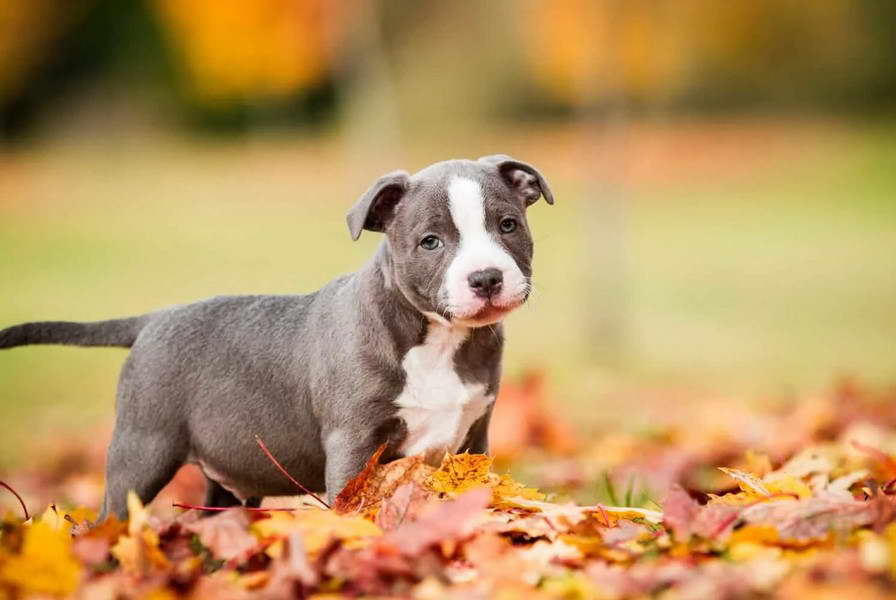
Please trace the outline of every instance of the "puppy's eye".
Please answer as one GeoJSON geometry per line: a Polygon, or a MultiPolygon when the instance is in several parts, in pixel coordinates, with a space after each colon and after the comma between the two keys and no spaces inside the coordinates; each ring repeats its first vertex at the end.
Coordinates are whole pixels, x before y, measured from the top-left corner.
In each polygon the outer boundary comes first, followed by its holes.
{"type": "Polygon", "coordinates": [[[434,235],[428,235],[422,239],[419,245],[423,248],[427,250],[435,250],[443,246],[443,243],[441,239],[434,235]]]}
{"type": "Polygon", "coordinates": [[[506,217],[501,220],[499,224],[499,228],[502,233],[508,234],[514,232],[517,228],[518,224],[516,220],[510,217],[506,217]]]}

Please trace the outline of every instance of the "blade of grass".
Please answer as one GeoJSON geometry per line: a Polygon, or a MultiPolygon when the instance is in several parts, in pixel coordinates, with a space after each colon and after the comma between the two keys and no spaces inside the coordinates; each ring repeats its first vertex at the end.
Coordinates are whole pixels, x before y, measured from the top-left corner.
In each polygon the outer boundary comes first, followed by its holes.
{"type": "Polygon", "coordinates": [[[614,506],[619,506],[619,502],[616,493],[615,486],[610,477],[609,472],[604,472],[604,483],[606,490],[607,495],[610,501],[610,504],[614,506]]]}
{"type": "Polygon", "coordinates": [[[624,506],[629,507],[633,506],[632,502],[632,498],[635,486],[635,474],[631,473],[629,478],[625,495],[624,506]]]}

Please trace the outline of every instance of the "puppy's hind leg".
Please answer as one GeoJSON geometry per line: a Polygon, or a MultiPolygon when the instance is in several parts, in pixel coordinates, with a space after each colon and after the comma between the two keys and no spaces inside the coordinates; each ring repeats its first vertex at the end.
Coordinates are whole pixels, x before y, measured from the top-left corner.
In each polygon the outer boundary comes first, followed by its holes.
{"type": "Polygon", "coordinates": [[[108,515],[115,515],[122,520],[128,519],[127,495],[132,489],[144,505],[149,503],[174,476],[179,468],[185,463],[186,449],[179,444],[172,444],[172,437],[158,432],[136,431],[130,430],[123,432],[116,427],[108,452],[106,464],[106,485],[103,506],[99,516],[99,521],[103,521],[108,515]]]}
{"type": "MultiPolygon", "coordinates": [[[[205,507],[224,508],[242,506],[257,508],[261,505],[262,498],[254,497],[249,497],[243,502],[232,493],[215,481],[206,477],[207,486],[206,491],[205,507]]],[[[210,516],[215,514],[219,511],[204,511],[204,516],[210,516]]]]}
{"type": "MultiPolygon", "coordinates": [[[[237,497],[217,482],[211,479],[206,476],[207,488],[206,486],[205,506],[219,508],[224,508],[238,506],[244,504],[237,497]]],[[[204,515],[213,515],[216,511],[205,511],[204,515]]]]}

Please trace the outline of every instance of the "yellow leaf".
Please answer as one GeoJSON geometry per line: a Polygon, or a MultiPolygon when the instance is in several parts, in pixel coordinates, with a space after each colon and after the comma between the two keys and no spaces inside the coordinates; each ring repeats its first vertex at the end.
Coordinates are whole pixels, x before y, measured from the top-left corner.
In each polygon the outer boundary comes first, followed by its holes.
{"type": "Polygon", "coordinates": [[[780,541],[777,529],[773,526],[767,525],[750,524],[734,531],[729,538],[729,542],[731,545],[742,542],[746,542],[768,544],[774,544],[780,541]]]}
{"type": "Polygon", "coordinates": [[[50,505],[36,520],[44,523],[50,526],[55,531],[63,530],[67,529],[65,521],[62,514],[56,509],[55,505],[50,505]]]}
{"type": "MultiPolygon", "coordinates": [[[[319,551],[332,537],[341,540],[349,547],[358,542],[366,543],[366,538],[382,535],[380,528],[368,519],[354,515],[340,515],[328,510],[310,508],[303,511],[298,511],[294,514],[288,514],[283,512],[273,513],[270,517],[254,522],[251,527],[252,532],[261,538],[284,538],[295,531],[301,534],[306,551],[310,554],[319,551]]],[[[268,548],[268,554],[273,556],[279,553],[280,545],[276,543],[268,548]]]]}
{"type": "Polygon", "coordinates": [[[745,562],[760,558],[779,558],[783,552],[781,548],[772,546],[768,546],[754,542],[747,541],[734,544],[730,544],[728,554],[731,559],[736,562],[745,562]]]}
{"type": "Polygon", "coordinates": [[[136,573],[140,572],[140,553],[135,538],[122,535],[111,549],[111,553],[119,562],[124,570],[131,573],[136,573]]]}
{"type": "Polygon", "coordinates": [[[782,495],[786,494],[791,495],[795,495],[800,499],[812,497],[812,492],[808,485],[791,475],[776,476],[772,481],[766,481],[766,486],[769,492],[773,495],[777,494],[782,495]]]}
{"type": "Polygon", "coordinates": [[[159,547],[159,539],[158,534],[147,526],[149,512],[144,506],[134,491],[129,491],[127,499],[129,516],[127,536],[122,535],[111,549],[111,554],[119,560],[124,570],[138,574],[144,574],[153,569],[162,570],[169,568],[171,564],[159,547]]]}
{"type": "Polygon", "coordinates": [[[558,504],[516,497],[507,500],[517,508],[522,508],[534,512],[541,513],[554,520],[561,521],[567,526],[575,524],[587,518],[588,513],[597,509],[590,507],[583,507],[572,504],[558,504]]]}
{"type": "Polygon", "coordinates": [[[645,509],[630,507],[623,507],[601,506],[597,509],[592,511],[595,515],[608,516],[615,520],[623,519],[628,520],[644,519],[652,523],[660,523],[663,519],[663,515],[661,512],[645,509]]]}
{"type": "Polygon", "coordinates": [[[568,572],[562,575],[547,577],[540,583],[540,589],[550,598],[561,598],[569,600],[584,600],[599,597],[593,584],[581,573],[568,572]]]}
{"type": "Polygon", "coordinates": [[[772,465],[770,457],[767,454],[754,452],[753,450],[749,450],[745,453],[745,457],[749,471],[749,472],[758,474],[758,476],[763,477],[772,471],[772,465]]]}
{"type": "Polygon", "coordinates": [[[74,525],[73,521],[78,523],[82,523],[87,520],[92,521],[96,519],[96,511],[85,508],[78,508],[72,511],[61,511],[55,505],[51,505],[36,519],[49,525],[56,531],[63,531],[70,533],[74,525]],[[71,520],[64,518],[67,514],[71,520]]]}
{"type": "Polygon", "coordinates": [[[546,495],[535,488],[526,487],[516,481],[508,474],[498,476],[492,475],[491,482],[493,486],[493,503],[500,507],[513,506],[512,498],[521,498],[531,500],[541,501],[545,500],[546,495]]]}
{"type": "Polygon", "coordinates": [[[740,492],[738,493],[731,493],[720,495],[708,494],[711,504],[722,504],[734,506],[747,506],[756,502],[756,496],[746,492],[740,492]]]}
{"type": "Polygon", "coordinates": [[[80,507],[67,512],[67,513],[71,520],[64,520],[69,531],[74,525],[73,521],[79,524],[84,524],[87,520],[94,524],[97,518],[97,514],[95,510],[82,507],[80,507]]]}
{"type": "Polygon", "coordinates": [[[170,567],[170,563],[159,547],[159,538],[157,533],[148,528],[134,536],[121,536],[111,550],[111,554],[118,559],[124,570],[132,573],[143,574],[152,569],[164,570],[170,567]]]}
{"type": "Polygon", "coordinates": [[[565,543],[576,548],[585,556],[599,556],[601,551],[604,549],[604,544],[601,538],[597,536],[586,536],[574,534],[562,534],[558,538],[565,543]]]}
{"type": "Polygon", "coordinates": [[[732,478],[736,480],[741,490],[749,494],[760,496],[770,496],[771,494],[764,483],[758,477],[746,472],[731,468],[719,467],[720,470],[732,478]]]}
{"type": "Polygon", "coordinates": [[[71,554],[71,539],[67,530],[56,530],[51,523],[39,521],[29,527],[26,531],[21,553],[9,558],[0,570],[0,582],[17,587],[21,590],[28,593],[58,595],[71,595],[78,586],[81,574],[81,566],[71,554]]]}
{"type": "Polygon", "coordinates": [[[884,573],[890,569],[890,550],[886,541],[883,536],[878,535],[872,531],[868,530],[859,530],[850,535],[850,540],[858,549],[859,559],[863,568],[872,573],[884,573]]]}
{"type": "Polygon", "coordinates": [[[427,482],[427,486],[434,491],[447,494],[451,496],[455,496],[472,489],[484,486],[489,484],[489,471],[492,460],[486,455],[465,453],[456,455],[446,455],[439,468],[431,476],[427,482]]]}
{"type": "Polygon", "coordinates": [[[889,551],[889,558],[890,560],[889,569],[891,577],[896,577],[896,523],[891,523],[883,530],[883,536],[887,543],[889,551]]]}
{"type": "Polygon", "coordinates": [[[128,491],[127,502],[129,516],[128,531],[129,535],[134,536],[146,525],[149,515],[148,511],[143,505],[141,501],[134,491],[128,491]]]}

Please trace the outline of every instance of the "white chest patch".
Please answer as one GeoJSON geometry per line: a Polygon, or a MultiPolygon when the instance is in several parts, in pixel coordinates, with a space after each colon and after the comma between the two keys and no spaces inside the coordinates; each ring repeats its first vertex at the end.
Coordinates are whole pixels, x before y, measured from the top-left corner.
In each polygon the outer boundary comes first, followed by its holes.
{"type": "Polygon", "coordinates": [[[482,416],[494,398],[485,395],[485,384],[467,384],[461,381],[454,368],[454,353],[469,334],[466,328],[452,327],[433,322],[429,327],[424,343],[414,347],[407,353],[402,362],[406,375],[405,387],[394,403],[399,407],[398,416],[406,422],[407,436],[399,451],[406,456],[424,454],[426,462],[439,464],[445,452],[453,453],[458,451],[474,422],[482,416]]]}

